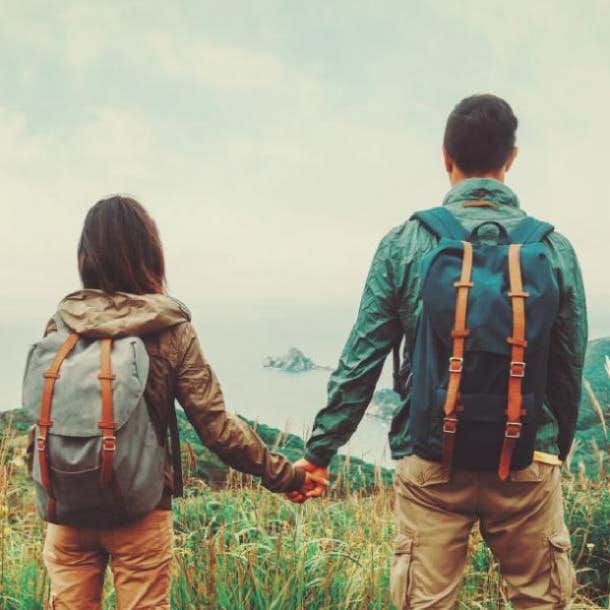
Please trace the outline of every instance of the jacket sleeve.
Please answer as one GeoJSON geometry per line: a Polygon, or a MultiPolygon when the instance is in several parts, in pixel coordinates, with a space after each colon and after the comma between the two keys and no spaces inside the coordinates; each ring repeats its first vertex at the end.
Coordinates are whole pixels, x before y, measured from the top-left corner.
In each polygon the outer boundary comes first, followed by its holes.
{"type": "Polygon", "coordinates": [[[356,322],[344,348],[337,368],[331,376],[328,386],[328,404],[316,415],[312,434],[307,444],[305,458],[309,461],[320,466],[327,466],[340,447],[348,441],[358,426],[371,399],[385,360],[394,343],[401,337],[401,329],[396,304],[393,273],[389,251],[392,245],[393,233],[383,239],[374,257],[366,282],[356,322]]]}
{"type": "Polygon", "coordinates": [[[560,304],[558,314],[552,329],[546,394],[549,406],[557,419],[559,428],[558,442],[560,459],[565,459],[568,454],[574,438],[581,396],[582,378],[588,331],[585,293],[580,268],[574,250],[566,238],[556,233],[552,237],[551,246],[556,268],[560,291],[560,304]]]}
{"type": "Polygon", "coordinates": [[[176,372],[176,396],[204,445],[214,452],[222,460],[231,467],[242,472],[262,477],[262,483],[268,490],[285,492],[298,489],[302,486],[305,476],[304,471],[297,469],[282,455],[270,452],[260,437],[244,422],[226,412],[222,392],[218,381],[213,371],[203,356],[197,336],[192,326],[187,323],[181,325],[180,344],[178,348],[179,361],[176,372]]]}

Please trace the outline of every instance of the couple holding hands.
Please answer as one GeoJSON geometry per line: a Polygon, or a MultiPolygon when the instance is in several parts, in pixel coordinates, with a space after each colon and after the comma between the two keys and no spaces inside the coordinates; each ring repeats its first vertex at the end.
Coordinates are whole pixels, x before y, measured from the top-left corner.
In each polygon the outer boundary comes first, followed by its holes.
{"type": "Polygon", "coordinates": [[[559,469],[573,442],[587,334],[586,306],[579,266],[570,243],[550,225],[527,216],[504,179],[516,156],[517,120],[507,102],[493,95],[474,95],[459,102],[447,119],[443,143],[444,166],[452,186],[441,207],[417,214],[384,236],[373,258],[356,322],[328,386],[328,403],[317,415],[304,457],[294,464],[269,450],[249,425],[227,413],[219,383],[203,353],[186,307],[166,294],[164,257],[157,226],[136,200],[118,195],[98,202],[87,213],[78,248],[78,266],[83,288],[63,298],[42,339],[29,354],[24,386],[24,406],[36,422],[31,450],[39,513],[48,523],[43,556],[51,581],[53,609],[100,609],[105,569],[110,562],[120,610],[169,607],[173,535],[171,497],[182,495],[182,473],[174,403],[177,399],[204,444],[232,468],[261,477],[262,485],[298,504],[323,495],[329,480],[328,464],[354,432],[364,414],[388,354],[405,338],[405,354],[413,368],[411,391],[393,417],[389,435],[395,472],[397,535],[391,566],[391,595],[396,608],[449,609],[455,606],[465,565],[469,534],[475,522],[498,560],[513,609],[568,607],[575,581],[569,553],[570,537],[564,521],[559,469]]]}

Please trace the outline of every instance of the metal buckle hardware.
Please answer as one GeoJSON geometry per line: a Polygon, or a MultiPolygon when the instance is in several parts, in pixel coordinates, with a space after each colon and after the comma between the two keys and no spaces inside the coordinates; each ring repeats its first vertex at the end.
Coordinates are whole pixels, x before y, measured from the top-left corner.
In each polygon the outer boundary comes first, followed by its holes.
{"type": "Polygon", "coordinates": [[[110,436],[108,437],[104,437],[102,440],[102,447],[103,451],[112,451],[112,452],[116,451],[116,437],[114,436],[110,436]]]}
{"type": "Polygon", "coordinates": [[[456,434],[458,419],[455,417],[446,416],[443,421],[443,433],[450,434],[456,434]]]}
{"type": "Polygon", "coordinates": [[[46,440],[43,436],[38,436],[36,439],[36,444],[37,450],[41,452],[46,450],[46,440]]]}
{"type": "Polygon", "coordinates": [[[459,357],[451,356],[449,359],[449,372],[454,373],[461,373],[463,369],[463,358],[459,357]]]}
{"type": "Polygon", "coordinates": [[[509,439],[516,439],[520,438],[522,425],[520,422],[511,422],[506,424],[505,437],[509,439]]]}
{"type": "Polygon", "coordinates": [[[519,361],[511,361],[510,366],[510,376],[512,377],[523,378],[525,375],[526,363],[519,361]]]}

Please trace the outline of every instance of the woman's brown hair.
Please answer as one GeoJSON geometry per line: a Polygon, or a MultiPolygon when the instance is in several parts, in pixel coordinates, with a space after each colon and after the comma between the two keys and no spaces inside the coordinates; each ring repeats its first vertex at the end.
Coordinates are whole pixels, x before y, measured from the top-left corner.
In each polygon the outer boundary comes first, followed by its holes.
{"type": "Polygon", "coordinates": [[[132,198],[117,195],[99,201],[87,212],[78,248],[78,258],[79,272],[84,288],[100,289],[108,293],[114,293],[120,291],[134,294],[163,293],[165,289],[165,270],[163,250],[156,224],[141,204],[132,198]]]}

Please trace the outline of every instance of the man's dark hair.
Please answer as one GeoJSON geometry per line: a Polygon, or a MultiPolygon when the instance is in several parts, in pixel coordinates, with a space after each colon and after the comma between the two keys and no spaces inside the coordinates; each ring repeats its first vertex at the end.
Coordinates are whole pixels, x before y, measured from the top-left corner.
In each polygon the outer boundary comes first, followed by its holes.
{"type": "Polygon", "coordinates": [[[500,169],[507,160],[515,145],[515,134],[518,122],[509,104],[504,100],[492,94],[479,94],[465,98],[455,106],[447,121],[444,137],[444,145],[449,155],[465,174],[484,173],[500,169]]]}
{"type": "Polygon", "coordinates": [[[78,248],[78,259],[79,271],[84,288],[100,289],[108,293],[114,293],[120,291],[136,294],[163,293],[165,286],[165,271],[163,251],[158,231],[155,223],[141,204],[132,198],[117,195],[97,202],[87,213],[78,248]]]}

